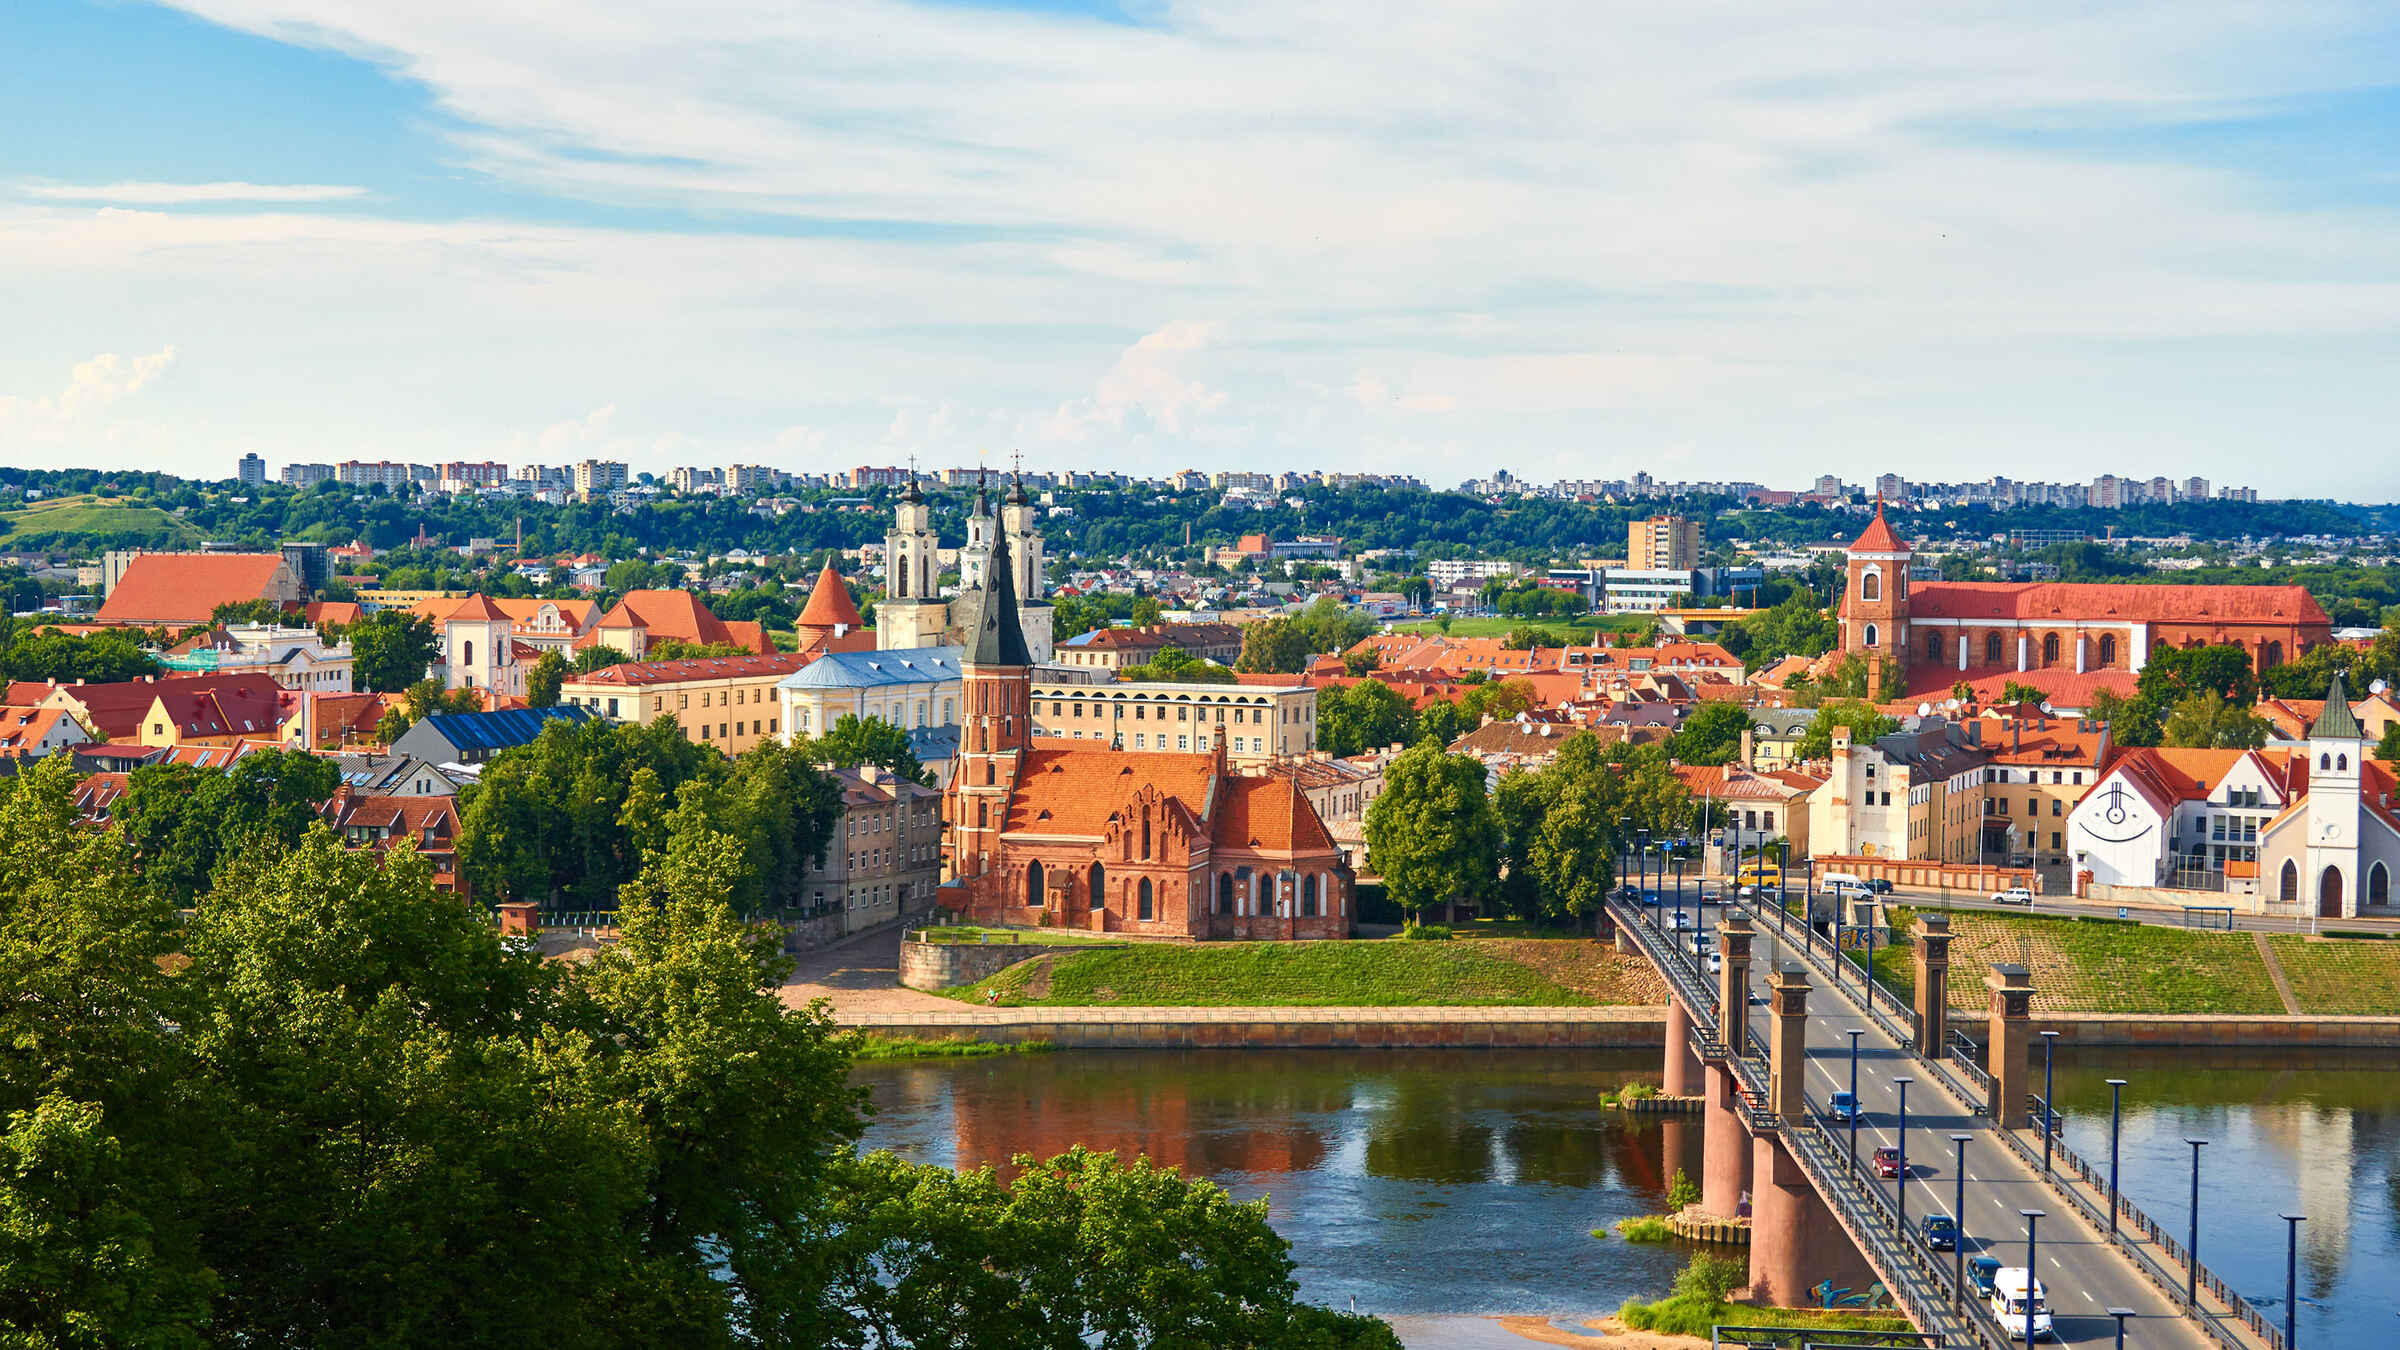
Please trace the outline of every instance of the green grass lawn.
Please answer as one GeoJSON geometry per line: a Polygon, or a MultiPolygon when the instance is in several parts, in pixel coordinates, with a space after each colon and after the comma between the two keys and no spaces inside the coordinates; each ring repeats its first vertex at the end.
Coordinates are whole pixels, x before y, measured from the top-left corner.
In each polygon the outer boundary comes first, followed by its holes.
{"type": "MultiPolygon", "coordinates": [[[[1641,629],[1649,623],[1648,617],[1631,615],[1586,615],[1574,619],[1531,620],[1494,616],[1455,617],[1448,632],[1453,637],[1503,637],[1516,628],[1530,625],[1582,639],[1595,632],[1623,632],[1641,629]]],[[[1432,621],[1393,624],[1396,630],[1440,631],[1432,621]]]]}
{"type": "MultiPolygon", "coordinates": [[[[1612,1001],[1580,991],[1493,950],[1488,942],[1331,941],[1291,943],[1256,942],[1134,946],[1040,957],[1014,965],[976,984],[943,992],[949,997],[980,1006],[996,990],[1000,1006],[1583,1006],[1612,1001]]],[[[1594,963],[1608,955],[1593,943],[1594,963]]]]}
{"type": "MultiPolygon", "coordinates": [[[[1948,1000],[1953,1007],[1982,1008],[1990,998],[1983,981],[1994,963],[2023,963],[2032,971],[2036,1012],[2151,1014],[2280,1014],[2284,1009],[2250,934],[1953,911],[1948,1000]]],[[[1914,912],[1897,906],[1891,911],[1903,945],[1877,955],[1877,974],[1905,995],[1914,989],[1908,934],[1914,912]]]]}
{"type": "Polygon", "coordinates": [[[2400,1015],[2400,941],[2318,939],[2297,935],[2278,935],[2268,939],[2302,1009],[2309,1013],[2331,1015],[2400,1015]]]}
{"type": "Polygon", "coordinates": [[[187,543],[196,541],[200,532],[169,512],[156,507],[130,505],[114,500],[103,501],[88,494],[33,502],[17,510],[0,512],[0,534],[27,536],[77,535],[114,536],[137,534],[156,536],[159,542],[187,543]]]}
{"type": "Polygon", "coordinates": [[[1120,938],[1069,929],[1053,929],[966,925],[938,925],[911,930],[921,939],[936,943],[980,944],[1069,945],[1118,942],[1120,938]]]}

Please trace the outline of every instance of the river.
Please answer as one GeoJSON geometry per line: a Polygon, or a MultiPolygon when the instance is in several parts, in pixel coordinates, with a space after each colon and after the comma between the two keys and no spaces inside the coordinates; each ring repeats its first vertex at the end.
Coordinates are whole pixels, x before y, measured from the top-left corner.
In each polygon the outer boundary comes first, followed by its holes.
{"type": "MultiPolygon", "coordinates": [[[[1666,1288],[1688,1250],[1590,1237],[1623,1216],[1658,1212],[1675,1166],[1699,1178],[1700,1122],[1631,1117],[1597,1107],[1598,1093],[1659,1072],[1655,1051],[1085,1052],[861,1065],[856,1072],[877,1111],[863,1144],[954,1167],[1085,1146],[1143,1154],[1217,1181],[1242,1200],[1268,1197],[1272,1224],[1291,1241],[1304,1297],[1389,1318],[1412,1350],[1524,1350],[1533,1343],[1498,1327],[1499,1315],[1543,1315],[1569,1327],[1666,1288]]],[[[2128,1077],[2123,1187],[2156,1218],[2183,1231],[2190,1137],[2204,1137],[2201,1256],[2262,1306],[2281,1301],[2284,1267],[2281,1210],[2303,1208],[2301,1346],[2379,1350],[2400,1327],[2400,1080],[2392,1058],[2135,1051],[2060,1058],[2058,1094],[2070,1144],[2094,1160],[2106,1158],[2109,1076],[2128,1077]]]]}

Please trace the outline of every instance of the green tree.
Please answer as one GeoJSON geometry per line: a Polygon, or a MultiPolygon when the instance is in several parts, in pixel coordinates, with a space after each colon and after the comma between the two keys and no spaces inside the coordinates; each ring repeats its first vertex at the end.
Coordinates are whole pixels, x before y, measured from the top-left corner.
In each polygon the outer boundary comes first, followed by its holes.
{"type": "Polygon", "coordinates": [[[1343,657],[1344,671],[1351,676],[1366,676],[1374,673],[1380,667],[1380,656],[1373,647],[1359,647],[1347,652],[1343,657]]]}
{"type": "Polygon", "coordinates": [[[567,658],[558,650],[552,649],[543,652],[527,673],[527,700],[529,707],[544,708],[556,706],[559,701],[563,684],[571,668],[567,658]]]}
{"type": "Polygon", "coordinates": [[[2216,748],[2257,748],[2264,745],[2271,729],[2269,722],[2252,708],[2231,704],[2211,689],[2186,695],[2175,703],[2162,727],[2162,743],[2166,746],[2216,748]]]}
{"type": "Polygon", "coordinates": [[[833,727],[806,743],[809,759],[843,768],[855,768],[862,764],[875,764],[901,778],[930,785],[933,780],[914,754],[905,730],[879,717],[860,718],[844,713],[833,727]]]}
{"type": "Polygon", "coordinates": [[[1238,682],[1235,671],[1231,668],[1193,656],[1172,644],[1164,647],[1147,663],[1123,667],[1117,673],[1120,679],[1138,682],[1164,682],[1230,684],[1238,682]]]}
{"type": "Polygon", "coordinates": [[[1384,790],[1368,808],[1364,827],[1371,868],[1383,875],[1387,894],[1415,919],[1428,905],[1478,899],[1490,893],[1497,879],[1500,842],[1498,824],[1487,795],[1483,764],[1471,756],[1449,754],[1432,741],[1420,741],[1386,765],[1384,790]]]}
{"type": "Polygon", "coordinates": [[[297,843],[315,822],[318,808],[339,786],[339,771],[331,759],[297,750],[250,752],[226,768],[202,768],[176,762],[135,768],[114,812],[143,880],[177,905],[190,905],[207,889],[224,861],[253,850],[279,851],[297,843]]]}
{"type": "Polygon", "coordinates": [[[135,639],[140,635],[121,632],[99,632],[84,636],[66,634],[47,624],[0,617],[0,634],[5,634],[5,646],[0,648],[0,672],[7,680],[105,683],[126,681],[153,675],[160,669],[154,656],[135,639]]]}
{"type": "Polygon", "coordinates": [[[1750,715],[1740,704],[1727,701],[1704,702],[1691,713],[1672,738],[1671,748],[1676,759],[1684,763],[1698,765],[1722,765],[1734,759],[1739,753],[1742,735],[1753,725],[1750,715]]]}
{"type": "Polygon", "coordinates": [[[1408,700],[1380,681],[1369,678],[1349,687],[1327,686],[1318,691],[1318,748],[1338,756],[1350,756],[1415,739],[1417,719],[1408,700]]]}
{"type": "Polygon", "coordinates": [[[2374,758],[2388,762],[2400,762],[2400,720],[2386,725],[2374,753],[2374,758]]]}
{"type": "Polygon", "coordinates": [[[1307,637],[1290,618],[1276,617],[1254,621],[1243,630],[1243,642],[1234,670],[1243,673],[1295,673],[1304,670],[1311,654],[1307,637]]]}
{"type": "Polygon", "coordinates": [[[1747,670],[1756,670],[1789,654],[1812,658],[1831,650],[1839,637],[1836,622],[1817,604],[1815,595],[1799,590],[1770,607],[1756,611],[1730,626],[1721,640],[1728,650],[1742,659],[1747,670]]]}
{"type": "Polygon", "coordinates": [[[1807,731],[1795,745],[1795,758],[1807,760],[1821,760],[1830,757],[1833,728],[1846,726],[1850,731],[1853,744],[1865,744],[1900,730],[1899,720],[1880,714],[1873,705],[1857,699],[1838,699],[1819,704],[1807,731]]]}
{"type": "Polygon", "coordinates": [[[362,689],[378,692],[398,692],[422,680],[440,653],[439,639],[430,621],[402,610],[383,610],[362,619],[344,630],[353,650],[355,680],[362,689]]]}

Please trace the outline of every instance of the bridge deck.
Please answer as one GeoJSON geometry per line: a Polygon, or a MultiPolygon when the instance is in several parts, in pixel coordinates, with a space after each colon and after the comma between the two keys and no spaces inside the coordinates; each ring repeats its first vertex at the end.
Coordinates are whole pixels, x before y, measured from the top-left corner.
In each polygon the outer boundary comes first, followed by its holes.
{"type": "MultiPolygon", "coordinates": [[[[1923,1329],[1991,1343],[2001,1334],[1987,1315],[1926,1306],[1948,1303],[1954,1258],[1894,1229],[1894,1198],[1904,1182],[1909,1230],[1927,1214],[1952,1213],[1956,1203],[1955,1134],[1968,1134],[1963,1230],[1967,1258],[1987,1254],[2012,1267],[2026,1260],[2024,1208],[2046,1211],[2038,1226],[2038,1274],[2047,1287],[2059,1344],[2094,1350],[2113,1348],[2116,1326],[2107,1307],[2135,1309],[2126,1342],[2143,1350],[2278,1350],[2203,1290],[2206,1327],[2161,1280],[2181,1281],[2183,1267],[2149,1237],[2120,1226],[2151,1269],[2105,1236],[2106,1192],[2075,1183],[2081,1201],[2063,1195],[2041,1176],[2039,1135],[2031,1131],[2002,1132],[1971,1098],[1981,1087],[1955,1065],[1931,1066],[1909,1049],[1907,1023],[1882,1001],[1869,1005],[1853,972],[1836,993],[1832,952],[1821,939],[1810,944],[1796,915],[1781,925],[1773,912],[1755,915],[1751,986],[1763,994],[1767,970],[1796,961],[1810,977],[1806,1098],[1815,1113],[1826,1110],[1833,1092],[1850,1088],[1849,1028],[1861,1028],[1857,1088],[1864,1115],[1856,1130],[1857,1166],[1879,1146],[1900,1146],[1898,1076],[1911,1076],[1905,1149],[1910,1173],[1899,1183],[1852,1172],[1849,1127],[1819,1115],[1810,1125],[1787,1128],[1787,1139],[1822,1195],[1923,1329]]],[[[1696,1040],[1718,1041],[1714,983],[1691,957],[1688,937],[1665,932],[1646,911],[1613,902],[1610,908],[1667,976],[1694,1019],[1696,1040]]],[[[1770,1044],[1772,1015],[1762,1001],[1745,1007],[1754,1054],[1770,1044]]],[[[1749,1090],[1764,1097],[1764,1060],[1754,1059],[1732,1065],[1749,1090]]],[[[2072,1171],[2053,1167],[2063,1184],[2072,1171]]]]}

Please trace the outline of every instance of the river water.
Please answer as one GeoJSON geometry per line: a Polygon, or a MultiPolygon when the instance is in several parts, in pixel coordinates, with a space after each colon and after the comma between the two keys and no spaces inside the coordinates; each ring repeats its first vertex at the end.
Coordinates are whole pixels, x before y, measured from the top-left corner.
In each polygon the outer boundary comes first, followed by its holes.
{"type": "MultiPolygon", "coordinates": [[[[864,1144],[959,1168],[1084,1145],[1142,1154],[1219,1182],[1241,1200],[1268,1197],[1272,1224],[1291,1241],[1305,1298],[1386,1316],[1413,1350],[1525,1349],[1534,1343],[1498,1326],[1499,1315],[1540,1315],[1565,1328],[1666,1289],[1689,1250],[1590,1237],[1623,1217],[1659,1211],[1674,1168],[1700,1176],[1699,1120],[1636,1118],[1598,1108],[1596,1095],[1638,1078],[1657,1081],[1657,1052],[1533,1051],[1233,1051],[1087,1052],[863,1065],[855,1071],[877,1110],[864,1144]]],[[[2092,1160],[2106,1158],[2110,1075],[2130,1078],[2122,1158],[2124,1189],[2160,1221],[2182,1232],[2189,1181],[2187,1136],[2211,1139],[2203,1158],[2201,1257],[2264,1307],[2281,1304],[2284,1210],[2303,1209],[2301,1346],[2381,1350],[2400,1329],[2400,1078],[2394,1057],[2311,1058],[2145,1051],[2060,1059],[2058,1097],[2070,1144],[2092,1160]]]]}

